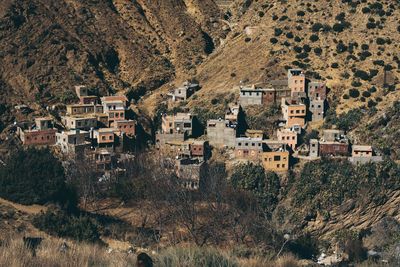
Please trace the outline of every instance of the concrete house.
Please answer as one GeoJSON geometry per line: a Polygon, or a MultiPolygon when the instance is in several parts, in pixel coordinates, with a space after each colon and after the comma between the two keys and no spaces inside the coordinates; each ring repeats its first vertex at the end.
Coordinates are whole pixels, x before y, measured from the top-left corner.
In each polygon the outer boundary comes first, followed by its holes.
{"type": "Polygon", "coordinates": [[[96,116],[92,115],[77,115],[73,116],[63,116],[61,121],[67,129],[75,129],[88,130],[92,128],[96,128],[97,126],[97,120],[96,116]]]}
{"type": "Polygon", "coordinates": [[[112,157],[110,152],[106,150],[102,149],[94,151],[92,153],[93,160],[91,161],[94,163],[94,167],[97,173],[106,173],[112,170],[112,157]]]}
{"type": "Polygon", "coordinates": [[[176,173],[180,181],[180,184],[185,188],[191,190],[196,190],[201,189],[201,185],[205,176],[207,171],[205,162],[198,159],[177,159],[176,162],[176,173]]]}
{"type": "Polygon", "coordinates": [[[101,97],[101,101],[102,103],[112,101],[122,101],[124,108],[126,108],[128,103],[128,100],[126,96],[124,95],[113,95],[111,96],[107,96],[101,97]]]}
{"type": "Polygon", "coordinates": [[[267,150],[266,151],[262,153],[262,164],[265,170],[270,171],[279,172],[283,172],[288,171],[290,164],[290,156],[289,151],[286,150],[286,145],[282,144],[278,147],[274,146],[267,146],[267,150]]]}
{"type": "Polygon", "coordinates": [[[172,91],[166,94],[168,96],[170,101],[174,102],[178,102],[183,101],[187,99],[192,95],[198,90],[200,89],[199,85],[197,84],[192,84],[188,81],[186,81],[183,85],[182,87],[176,88],[172,91]]]}
{"type": "Polygon", "coordinates": [[[239,137],[241,138],[236,138],[235,151],[235,158],[240,159],[246,159],[255,160],[260,158],[262,154],[263,150],[262,142],[262,138],[261,138],[239,137]]]}
{"type": "Polygon", "coordinates": [[[227,147],[234,148],[236,143],[235,144],[236,134],[236,125],[232,124],[230,121],[226,120],[218,119],[220,120],[211,120],[207,121],[207,135],[210,145],[217,147],[222,147],[226,146],[227,147]]]}
{"type": "Polygon", "coordinates": [[[319,156],[319,141],[316,139],[310,139],[309,156],[313,158],[315,158],[319,156]]]}
{"type": "Polygon", "coordinates": [[[229,120],[232,124],[238,124],[239,115],[241,111],[241,109],[240,104],[236,103],[231,103],[228,108],[226,113],[225,114],[225,120],[229,120]]]}
{"type": "Polygon", "coordinates": [[[317,99],[312,99],[314,100],[310,100],[309,110],[311,114],[311,120],[314,122],[323,120],[324,116],[324,110],[325,100],[317,99]]]}
{"type": "Polygon", "coordinates": [[[279,128],[277,131],[278,142],[279,141],[288,145],[294,151],[295,151],[298,141],[298,134],[290,128],[279,128]]]}
{"type": "Polygon", "coordinates": [[[326,84],[322,82],[309,82],[307,88],[308,88],[307,92],[308,98],[311,100],[309,101],[316,100],[326,100],[326,84]]]}
{"type": "Polygon", "coordinates": [[[47,117],[40,118],[36,118],[34,123],[21,123],[17,124],[17,134],[24,145],[50,145],[55,144],[56,139],[55,136],[57,132],[57,129],[53,128],[52,119],[47,117]]]}
{"type": "Polygon", "coordinates": [[[297,125],[301,126],[303,129],[305,125],[306,109],[306,105],[302,103],[301,102],[300,100],[296,99],[291,99],[285,100],[287,99],[282,98],[281,103],[281,105],[283,117],[286,122],[286,127],[291,127],[297,125]]]}
{"type": "Polygon", "coordinates": [[[374,162],[379,162],[383,161],[383,160],[382,156],[376,155],[375,154],[372,147],[371,146],[359,145],[355,145],[353,146],[352,147],[352,157],[349,157],[349,161],[355,164],[359,163],[374,162]]]}
{"type": "Polygon", "coordinates": [[[61,151],[65,154],[74,154],[83,153],[85,148],[89,146],[90,145],[89,138],[89,132],[87,131],[73,130],[69,131],[63,131],[60,133],[56,133],[56,145],[60,147],[61,151]]]}
{"type": "Polygon", "coordinates": [[[256,105],[261,105],[262,103],[263,92],[262,88],[253,85],[250,87],[240,87],[240,94],[239,98],[240,104],[241,106],[256,105]]]}
{"type": "Polygon", "coordinates": [[[75,86],[75,91],[78,97],[79,98],[84,96],[88,96],[88,90],[86,86],[82,85],[77,85],[79,86],[75,86]]]}
{"type": "Polygon", "coordinates": [[[305,98],[306,96],[306,79],[305,75],[301,69],[289,69],[288,72],[288,85],[291,90],[291,96],[294,97],[298,97],[305,98]]]}
{"type": "Polygon", "coordinates": [[[173,116],[167,115],[163,115],[162,120],[162,133],[171,134],[185,134],[188,136],[192,135],[193,131],[193,121],[194,115],[190,113],[177,113],[177,114],[173,116]]]}

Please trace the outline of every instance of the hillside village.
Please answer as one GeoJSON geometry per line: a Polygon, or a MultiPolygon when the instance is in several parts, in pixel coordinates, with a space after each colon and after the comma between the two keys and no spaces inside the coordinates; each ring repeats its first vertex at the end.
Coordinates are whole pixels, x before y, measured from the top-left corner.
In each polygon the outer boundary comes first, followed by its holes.
{"type": "MultiPolygon", "coordinates": [[[[376,155],[374,149],[368,144],[352,144],[351,139],[346,132],[336,129],[324,129],[319,137],[317,133],[306,141],[305,136],[309,129],[309,124],[322,121],[328,107],[327,98],[328,90],[326,84],[309,80],[301,69],[288,69],[287,80],[273,80],[260,84],[238,86],[238,102],[230,103],[224,118],[209,119],[205,125],[201,125],[195,114],[179,112],[171,115],[161,114],[161,124],[155,135],[154,150],[165,166],[175,172],[182,186],[189,189],[196,190],[206,185],[203,180],[207,162],[213,155],[213,149],[222,149],[232,164],[249,161],[262,165],[265,170],[283,174],[295,166],[295,162],[315,160],[324,157],[347,157],[351,163],[379,162],[383,160],[381,155],[376,155]],[[273,136],[267,136],[261,129],[248,129],[242,107],[251,108],[260,105],[280,105],[281,115],[278,124],[278,128],[273,136]]],[[[62,155],[64,159],[75,159],[88,161],[99,177],[99,181],[109,181],[115,175],[125,172],[121,163],[134,157],[137,135],[137,121],[127,118],[126,112],[129,104],[128,99],[122,95],[105,96],[100,98],[90,94],[86,86],[75,86],[75,93],[79,99],[79,103],[67,105],[65,114],[56,124],[51,117],[38,117],[32,122],[15,122],[15,131],[24,146],[34,146],[53,145],[62,155]]],[[[186,100],[202,87],[198,84],[193,84],[187,81],[180,87],[175,88],[166,95],[171,106],[186,100]]]]}

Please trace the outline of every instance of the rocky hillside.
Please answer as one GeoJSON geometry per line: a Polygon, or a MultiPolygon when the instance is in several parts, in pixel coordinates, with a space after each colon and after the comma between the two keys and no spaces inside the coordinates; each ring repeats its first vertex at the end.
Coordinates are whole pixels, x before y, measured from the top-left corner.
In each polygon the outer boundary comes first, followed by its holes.
{"type": "Polygon", "coordinates": [[[221,45],[201,66],[197,77],[205,89],[200,95],[212,96],[225,95],[227,91],[242,80],[247,80],[251,83],[261,82],[271,78],[278,78],[286,73],[285,68],[296,67],[303,68],[311,79],[326,81],[331,90],[330,98],[339,100],[338,112],[368,104],[369,100],[377,102],[393,101],[398,94],[395,89],[399,76],[398,70],[399,64],[398,45],[396,41],[400,37],[399,10],[400,4],[396,1],[321,1],[274,1],[266,3],[262,1],[236,1],[227,14],[231,32],[221,45]],[[249,35],[243,30],[249,26],[255,27],[255,31],[249,35]],[[351,94],[350,89],[358,90],[359,94],[351,94]],[[370,93],[361,94],[374,86],[370,93]]]}
{"type": "Polygon", "coordinates": [[[20,0],[3,0],[0,17],[0,110],[3,126],[19,118],[12,109],[14,105],[25,104],[38,113],[43,113],[45,106],[61,101],[68,102],[73,96],[70,91],[74,84],[87,84],[93,93],[100,94],[123,90],[131,93],[131,97],[137,98],[147,91],[157,88],[182,73],[191,73],[213,50],[222,35],[222,28],[219,23],[220,11],[213,1],[183,0],[158,0],[154,1],[138,0],[130,1],[124,0],[96,1],[70,0],[64,1],[36,0],[32,1],[20,0]]]}

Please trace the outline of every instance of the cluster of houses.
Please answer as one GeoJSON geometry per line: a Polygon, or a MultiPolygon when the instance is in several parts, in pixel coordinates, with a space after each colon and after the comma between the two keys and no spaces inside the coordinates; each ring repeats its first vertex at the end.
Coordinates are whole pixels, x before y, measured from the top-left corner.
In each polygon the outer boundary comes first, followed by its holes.
{"type": "MultiPolygon", "coordinates": [[[[176,160],[175,166],[177,173],[188,173],[189,168],[192,175],[184,181],[184,185],[190,188],[197,189],[201,182],[201,176],[208,157],[212,148],[225,148],[231,155],[231,159],[238,161],[255,161],[261,163],[265,170],[277,172],[287,172],[291,165],[293,155],[297,152],[301,137],[309,121],[316,122],[323,120],[326,106],[327,88],[324,83],[309,81],[303,71],[299,69],[288,69],[287,80],[273,80],[261,85],[243,86],[239,87],[239,103],[230,103],[224,118],[208,120],[206,127],[206,134],[195,140],[194,127],[196,120],[195,114],[185,113],[179,113],[175,115],[163,115],[161,129],[156,136],[156,149],[165,158],[176,160]],[[280,104],[282,116],[275,136],[266,139],[262,130],[252,129],[243,129],[244,126],[240,123],[243,115],[242,107],[249,107],[255,105],[270,105],[273,104],[280,104]]],[[[382,161],[382,157],[375,155],[371,146],[365,146],[351,145],[345,132],[337,129],[327,129],[322,132],[320,139],[311,139],[307,147],[307,159],[311,160],[321,157],[336,156],[344,156],[354,163],[361,163],[371,161],[382,161]]],[[[171,102],[186,100],[200,87],[186,82],[183,87],[175,89],[168,94],[171,102]]]]}
{"type": "Polygon", "coordinates": [[[80,103],[67,105],[65,115],[61,117],[61,125],[54,125],[52,117],[45,117],[37,118],[32,122],[26,122],[16,123],[16,132],[24,145],[55,145],[66,156],[77,158],[89,158],[94,166],[94,170],[104,175],[112,171],[112,161],[119,153],[123,153],[126,149],[127,145],[134,143],[136,135],[135,131],[136,127],[136,121],[132,120],[127,120],[125,112],[127,107],[128,101],[125,96],[105,96],[100,98],[94,95],[90,95],[86,86],[75,86],[75,91],[80,103]]]}
{"type": "MultiPolygon", "coordinates": [[[[212,148],[223,148],[233,161],[254,161],[260,163],[266,171],[283,172],[288,171],[292,163],[293,156],[299,157],[299,145],[302,140],[301,136],[309,121],[321,121],[324,117],[327,88],[324,83],[309,81],[301,69],[289,69],[287,80],[273,80],[261,85],[243,86],[239,87],[239,102],[229,104],[224,118],[207,120],[204,136],[195,114],[187,113],[179,113],[172,115],[163,114],[160,130],[155,134],[155,149],[160,158],[160,162],[165,162],[165,167],[174,170],[183,187],[194,190],[199,189],[207,172],[207,161],[211,156],[212,148]],[[275,136],[267,138],[262,130],[245,128],[243,107],[251,108],[250,105],[272,105],[280,104],[282,116],[275,136]]],[[[122,155],[126,149],[126,145],[136,141],[135,121],[126,119],[127,100],[125,96],[106,96],[99,98],[89,94],[86,86],[76,86],[75,90],[79,99],[79,103],[66,106],[65,115],[61,117],[62,127],[54,128],[51,118],[36,118],[34,122],[17,123],[17,133],[24,145],[55,145],[66,155],[73,155],[77,157],[88,156],[93,160],[97,172],[105,174],[113,169],[113,157],[122,155]]],[[[347,156],[352,163],[362,163],[370,161],[382,161],[382,157],[375,155],[371,146],[351,145],[345,132],[334,129],[327,129],[322,132],[320,139],[311,139],[307,145],[308,160],[329,156],[347,156]]],[[[185,82],[182,87],[175,88],[167,94],[170,103],[184,101],[200,89],[200,85],[185,82]]]]}

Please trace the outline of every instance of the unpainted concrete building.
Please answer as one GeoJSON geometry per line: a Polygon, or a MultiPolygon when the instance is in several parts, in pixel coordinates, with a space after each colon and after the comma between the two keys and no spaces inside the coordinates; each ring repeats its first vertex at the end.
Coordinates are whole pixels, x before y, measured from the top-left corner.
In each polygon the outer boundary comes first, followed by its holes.
{"type": "Polygon", "coordinates": [[[226,147],[233,148],[235,147],[236,131],[236,125],[232,124],[230,121],[226,120],[218,119],[220,120],[209,120],[207,123],[207,135],[210,145],[217,147],[226,147]]]}

